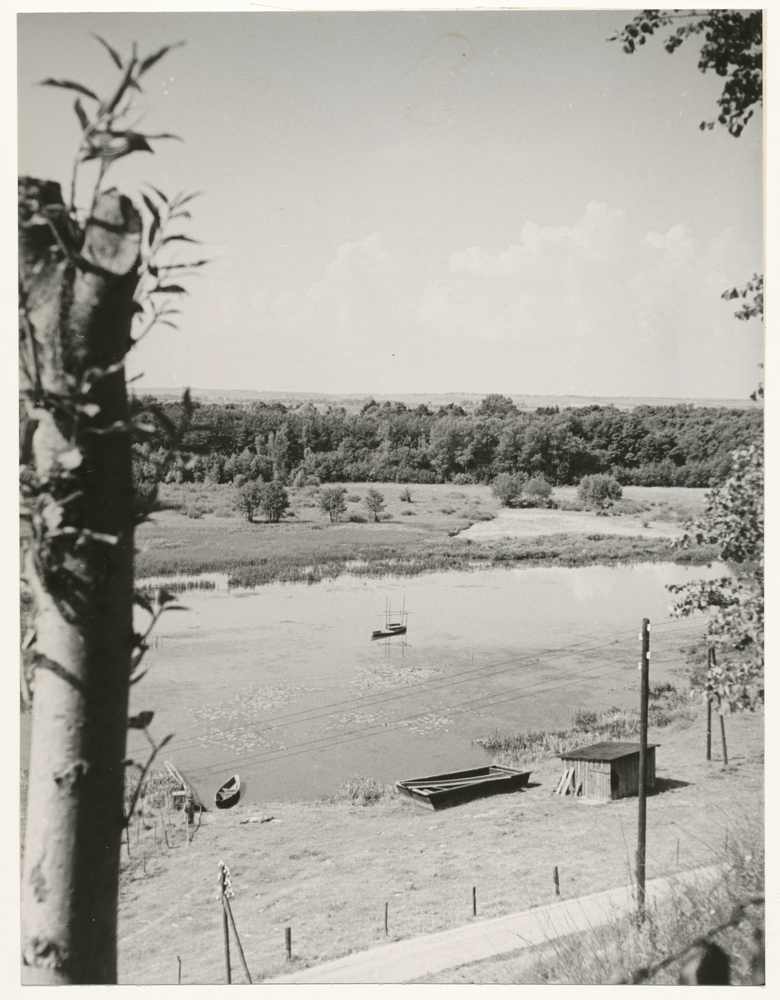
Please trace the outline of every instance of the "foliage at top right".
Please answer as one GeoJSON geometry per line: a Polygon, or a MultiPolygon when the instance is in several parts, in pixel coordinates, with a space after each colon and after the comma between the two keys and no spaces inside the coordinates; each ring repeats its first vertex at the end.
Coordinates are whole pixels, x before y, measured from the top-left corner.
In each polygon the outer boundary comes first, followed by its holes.
{"type": "MultiPolygon", "coordinates": [[[[620,32],[608,39],[622,42],[624,51],[630,55],[660,28],[678,24],[663,45],[672,54],[690,36],[704,33],[705,41],[701,48],[698,66],[703,73],[711,69],[726,80],[722,94],[717,103],[721,109],[717,121],[737,138],[754,113],[755,106],[763,104],[763,57],[762,10],[746,10],[710,9],[703,12],[696,10],[643,10],[620,32]]],[[[715,121],[705,121],[700,124],[700,129],[713,129],[715,121]]]]}

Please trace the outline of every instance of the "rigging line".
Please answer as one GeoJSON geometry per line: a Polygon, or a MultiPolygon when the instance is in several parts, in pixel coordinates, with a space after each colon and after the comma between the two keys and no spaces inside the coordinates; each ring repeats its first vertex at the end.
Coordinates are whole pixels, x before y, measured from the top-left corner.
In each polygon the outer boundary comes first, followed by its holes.
{"type": "MultiPolygon", "coordinates": [[[[589,639],[561,648],[485,665],[440,678],[434,678],[406,688],[399,692],[387,693],[373,697],[357,695],[351,698],[323,706],[299,710],[274,718],[210,732],[208,736],[212,738],[227,734],[233,735],[259,729],[260,734],[268,733],[287,725],[308,723],[346,711],[352,706],[369,709],[409,697],[437,693],[460,684],[495,677],[520,665],[539,663],[549,666],[551,656],[554,663],[558,652],[578,649],[583,655],[625,640],[615,640],[612,636],[624,633],[614,633],[610,636],[589,639]],[[581,648],[589,643],[597,643],[587,648],[581,648]]],[[[185,750],[198,746],[203,736],[193,735],[168,744],[170,750],[185,750]]],[[[630,637],[636,635],[632,630],[630,637]]]]}
{"type": "MultiPolygon", "coordinates": [[[[420,718],[431,713],[429,709],[391,723],[377,722],[358,730],[353,730],[332,739],[325,736],[293,744],[291,748],[272,748],[258,753],[231,758],[229,762],[196,768],[188,771],[189,775],[210,773],[219,769],[241,763],[257,764],[271,762],[304,753],[327,750],[342,743],[375,735],[381,732],[393,732],[420,718]]],[[[497,697],[493,694],[474,701],[470,700],[447,707],[446,711],[455,714],[462,714],[476,708],[484,710],[505,703],[545,694],[551,691],[577,685],[564,682],[531,692],[527,687],[520,692],[507,696],[497,697]]],[[[628,668],[621,667],[599,674],[583,676],[577,684],[623,672],[628,668]]]]}
{"type": "MultiPolygon", "coordinates": [[[[374,696],[356,695],[347,699],[322,706],[297,710],[271,719],[248,723],[235,727],[213,731],[209,735],[233,734],[259,729],[263,733],[270,732],[284,725],[293,725],[318,720],[347,710],[352,706],[364,708],[371,708],[409,697],[437,693],[460,684],[495,677],[518,666],[541,663],[549,667],[551,656],[553,663],[562,656],[555,654],[577,650],[583,655],[625,640],[614,640],[613,635],[592,638],[564,647],[483,665],[438,678],[432,678],[397,692],[378,694],[374,696]]],[[[170,749],[187,749],[198,745],[202,737],[193,735],[173,741],[168,745],[170,749]]]]}

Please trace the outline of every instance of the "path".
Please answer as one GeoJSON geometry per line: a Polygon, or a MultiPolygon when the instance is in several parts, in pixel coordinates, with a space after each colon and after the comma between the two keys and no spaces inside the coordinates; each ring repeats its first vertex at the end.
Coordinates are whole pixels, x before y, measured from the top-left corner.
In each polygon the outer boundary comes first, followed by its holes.
{"type": "MultiPolygon", "coordinates": [[[[540,907],[531,910],[473,923],[449,930],[373,948],[316,966],[264,981],[264,983],[355,984],[385,984],[413,982],[426,976],[476,961],[528,948],[599,925],[626,912],[634,905],[631,886],[622,887],[540,907]]],[[[669,877],[648,880],[646,888],[648,906],[668,895],[672,887],[688,880],[700,881],[716,877],[720,871],[714,865],[669,877]]]]}

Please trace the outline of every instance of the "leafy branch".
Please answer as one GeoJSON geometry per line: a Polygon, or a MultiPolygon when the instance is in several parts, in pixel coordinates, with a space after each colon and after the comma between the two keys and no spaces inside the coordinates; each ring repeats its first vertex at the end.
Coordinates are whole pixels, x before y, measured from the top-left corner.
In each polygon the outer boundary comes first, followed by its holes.
{"type": "MultiPolygon", "coordinates": [[[[674,53],[689,37],[704,33],[705,40],[700,51],[698,67],[702,72],[713,70],[726,80],[722,94],[717,103],[721,109],[717,119],[735,137],[739,136],[754,113],[754,108],[763,102],[762,11],[712,9],[704,11],[693,9],[687,11],[647,9],[637,14],[630,23],[607,40],[622,42],[624,52],[631,55],[661,28],[678,25],[663,44],[667,52],[674,53]]],[[[701,122],[700,129],[714,129],[715,120],[701,122]]]]}

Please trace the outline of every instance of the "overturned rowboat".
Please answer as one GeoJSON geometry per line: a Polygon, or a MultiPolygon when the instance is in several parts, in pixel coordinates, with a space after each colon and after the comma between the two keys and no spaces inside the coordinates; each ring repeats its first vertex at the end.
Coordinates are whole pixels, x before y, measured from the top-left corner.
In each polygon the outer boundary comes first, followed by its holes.
{"type": "Polygon", "coordinates": [[[396,786],[401,794],[407,796],[420,806],[435,810],[443,809],[476,799],[492,795],[513,792],[527,786],[531,772],[495,765],[490,765],[471,769],[426,777],[397,781],[396,786]]]}
{"type": "Polygon", "coordinates": [[[217,808],[222,809],[230,808],[239,801],[240,793],[240,778],[236,773],[217,790],[215,797],[215,803],[217,808]]]}

